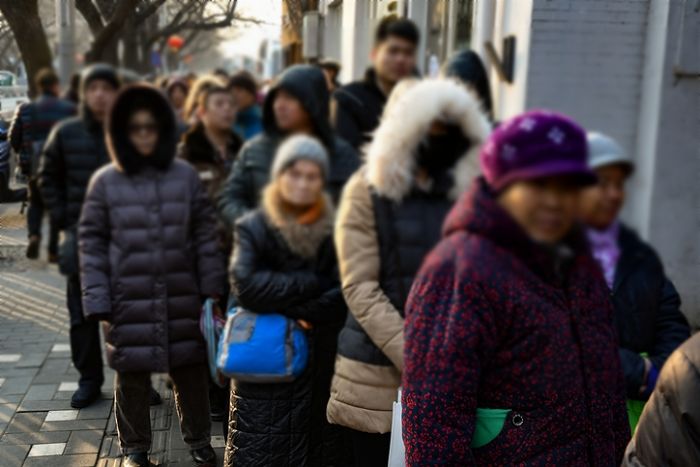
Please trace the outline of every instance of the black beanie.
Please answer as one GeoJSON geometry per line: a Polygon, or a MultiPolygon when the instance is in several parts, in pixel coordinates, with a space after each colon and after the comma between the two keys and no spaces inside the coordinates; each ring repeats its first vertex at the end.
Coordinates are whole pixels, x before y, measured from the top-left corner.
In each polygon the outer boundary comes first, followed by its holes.
{"type": "Polygon", "coordinates": [[[84,69],[81,75],[81,96],[83,97],[89,83],[95,80],[102,80],[107,82],[113,86],[115,90],[119,89],[121,85],[121,80],[115,68],[109,64],[103,63],[98,63],[91,65],[84,69]]]}

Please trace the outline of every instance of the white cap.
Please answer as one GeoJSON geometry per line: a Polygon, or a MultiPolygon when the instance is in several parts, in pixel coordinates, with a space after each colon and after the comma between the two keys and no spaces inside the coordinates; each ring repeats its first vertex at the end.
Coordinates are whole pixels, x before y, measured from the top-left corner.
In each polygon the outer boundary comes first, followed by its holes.
{"type": "Polygon", "coordinates": [[[591,169],[597,169],[604,166],[615,165],[624,165],[628,167],[630,174],[634,169],[634,163],[627,153],[623,149],[614,139],[601,133],[595,132],[587,132],[588,152],[588,164],[591,169]]]}

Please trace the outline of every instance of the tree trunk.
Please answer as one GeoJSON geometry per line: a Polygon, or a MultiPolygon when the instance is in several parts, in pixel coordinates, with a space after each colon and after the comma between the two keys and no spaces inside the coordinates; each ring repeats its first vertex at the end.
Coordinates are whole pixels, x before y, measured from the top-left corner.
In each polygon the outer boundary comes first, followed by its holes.
{"type": "Polygon", "coordinates": [[[20,2],[13,0],[0,0],[0,11],[5,18],[11,29],[21,54],[27,72],[29,85],[29,93],[33,96],[35,92],[34,85],[34,76],[42,68],[52,66],[52,53],[39,15],[38,0],[27,0],[20,2]]]}

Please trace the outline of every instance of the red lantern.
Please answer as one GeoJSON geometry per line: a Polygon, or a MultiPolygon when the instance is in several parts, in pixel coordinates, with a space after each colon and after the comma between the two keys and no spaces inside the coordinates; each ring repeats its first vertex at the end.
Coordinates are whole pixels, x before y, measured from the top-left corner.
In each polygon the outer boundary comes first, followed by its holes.
{"type": "Polygon", "coordinates": [[[169,47],[175,51],[180,50],[183,46],[185,41],[182,37],[175,35],[173,35],[168,38],[167,43],[169,47]]]}

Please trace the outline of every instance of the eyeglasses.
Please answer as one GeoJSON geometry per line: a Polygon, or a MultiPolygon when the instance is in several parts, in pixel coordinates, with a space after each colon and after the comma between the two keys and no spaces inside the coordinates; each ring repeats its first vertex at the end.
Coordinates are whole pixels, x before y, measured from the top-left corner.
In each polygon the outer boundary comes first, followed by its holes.
{"type": "Polygon", "coordinates": [[[146,133],[150,134],[157,133],[158,129],[158,125],[154,123],[147,123],[143,124],[128,124],[128,132],[131,134],[146,133]]]}

